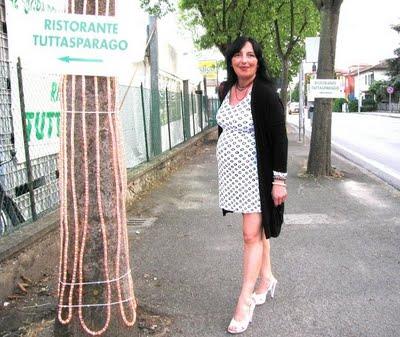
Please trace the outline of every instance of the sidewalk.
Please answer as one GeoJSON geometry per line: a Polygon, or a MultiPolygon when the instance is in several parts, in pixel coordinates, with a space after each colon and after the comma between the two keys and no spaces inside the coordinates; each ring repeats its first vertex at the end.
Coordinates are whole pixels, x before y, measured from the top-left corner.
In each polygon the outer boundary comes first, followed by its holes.
{"type": "MultiPolygon", "coordinates": [[[[272,239],[272,255],[273,271],[278,280],[275,298],[256,309],[252,326],[241,336],[308,337],[397,337],[400,325],[400,193],[367,172],[334,155],[332,164],[344,173],[344,178],[308,178],[302,174],[308,154],[308,147],[297,142],[297,134],[293,131],[289,135],[289,198],[286,205],[286,215],[280,238],[272,239]]],[[[207,143],[189,163],[174,173],[166,182],[145,195],[129,210],[128,219],[145,218],[149,223],[129,227],[133,275],[136,293],[145,321],[139,315],[137,336],[163,336],[208,337],[227,336],[226,328],[231,318],[241,283],[242,249],[241,215],[232,213],[223,218],[218,205],[215,149],[216,141],[207,143]]],[[[55,291],[45,290],[45,296],[40,297],[38,307],[21,299],[0,311],[3,327],[24,324],[27,315],[44,318],[44,330],[36,336],[51,337],[54,317],[55,291]]],[[[44,280],[37,288],[48,287],[49,280],[44,280]]],[[[0,336],[14,335],[0,329],[0,336]]],[[[54,266],[54,285],[57,272],[54,266]]]]}
{"type": "MultiPolygon", "coordinates": [[[[344,336],[396,337],[400,328],[400,193],[368,173],[337,157],[333,157],[333,164],[345,174],[342,179],[306,178],[301,176],[308,154],[308,147],[298,143],[296,133],[291,133],[289,155],[289,198],[286,209],[286,223],[279,238],[272,240],[272,252],[273,270],[278,281],[275,299],[256,309],[253,324],[243,336],[333,337],[344,336]]],[[[241,281],[241,215],[223,216],[218,208],[215,143],[210,143],[189,165],[174,174],[168,182],[141,200],[129,216],[152,217],[158,218],[152,226],[133,232],[132,243],[133,274],[139,303],[172,319],[170,336],[226,336],[225,330],[231,318],[241,281]]]]}

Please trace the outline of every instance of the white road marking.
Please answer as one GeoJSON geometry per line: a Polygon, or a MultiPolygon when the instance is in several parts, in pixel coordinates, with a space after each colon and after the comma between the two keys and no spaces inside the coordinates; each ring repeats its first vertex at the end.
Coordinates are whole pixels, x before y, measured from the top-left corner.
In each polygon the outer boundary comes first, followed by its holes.
{"type": "Polygon", "coordinates": [[[288,225],[305,224],[322,224],[335,223],[336,221],[328,216],[327,214],[319,213],[295,213],[291,214],[285,214],[284,217],[284,223],[288,225]]]}

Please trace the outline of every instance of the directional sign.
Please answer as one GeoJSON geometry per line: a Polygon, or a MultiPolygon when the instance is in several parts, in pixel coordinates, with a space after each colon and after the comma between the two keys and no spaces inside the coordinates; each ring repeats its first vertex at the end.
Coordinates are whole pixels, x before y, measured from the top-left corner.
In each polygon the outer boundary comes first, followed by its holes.
{"type": "MultiPolygon", "coordinates": [[[[12,0],[7,0],[7,19],[9,39],[9,45],[15,55],[20,56],[23,67],[38,70],[42,70],[47,73],[114,76],[121,72],[126,72],[132,63],[140,61],[144,58],[146,36],[136,27],[134,21],[127,15],[114,17],[106,16],[68,14],[62,13],[27,13],[12,5],[12,0]],[[137,36],[142,36],[141,40],[137,41],[137,36]]],[[[125,5],[135,1],[119,1],[125,5]]],[[[140,29],[145,31],[145,23],[140,29]]]]}
{"type": "Polygon", "coordinates": [[[387,93],[392,94],[394,93],[394,87],[390,86],[388,86],[387,89],[387,93]]]}
{"type": "Polygon", "coordinates": [[[72,62],[98,62],[100,63],[104,61],[102,59],[86,58],[78,58],[67,56],[63,56],[65,57],[60,57],[59,60],[67,63],[72,62]]]}
{"type": "Polygon", "coordinates": [[[310,95],[315,98],[344,98],[344,87],[341,81],[332,79],[315,79],[310,81],[310,95]]]}

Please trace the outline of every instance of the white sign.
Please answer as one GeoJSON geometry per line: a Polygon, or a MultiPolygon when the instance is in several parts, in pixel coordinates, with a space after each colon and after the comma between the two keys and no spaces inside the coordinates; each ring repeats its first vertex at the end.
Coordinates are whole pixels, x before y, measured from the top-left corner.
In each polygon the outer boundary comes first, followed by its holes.
{"type": "MultiPolygon", "coordinates": [[[[129,15],[111,17],[107,16],[85,15],[43,12],[39,13],[26,12],[10,4],[7,8],[7,20],[9,40],[9,45],[15,55],[21,58],[22,67],[43,71],[47,73],[113,76],[131,69],[132,63],[143,60],[145,49],[145,35],[140,32],[135,34],[135,27],[129,15]],[[138,41],[136,36],[140,36],[142,40],[138,41]]],[[[126,4],[134,1],[121,1],[126,4]]],[[[145,24],[141,29],[145,30],[145,24]]]]}
{"type": "MultiPolygon", "coordinates": [[[[338,80],[330,79],[315,79],[310,81],[309,91],[311,98],[344,98],[345,96],[344,91],[344,87],[342,81],[338,80]]],[[[315,99],[307,98],[312,101],[315,99]]]]}
{"type": "Polygon", "coordinates": [[[309,63],[317,63],[318,61],[320,38],[318,37],[308,37],[306,38],[305,38],[306,58],[306,62],[309,63]]]}
{"type": "Polygon", "coordinates": [[[388,86],[387,89],[387,93],[392,94],[394,93],[394,88],[392,86],[388,86]]]}
{"type": "MultiPolygon", "coordinates": [[[[73,48],[73,53],[59,55],[57,51],[61,49],[55,46],[57,38],[47,38],[48,43],[55,44],[49,47],[36,46],[27,48],[32,45],[35,39],[34,35],[49,35],[60,36],[62,31],[57,31],[58,25],[67,24],[62,22],[54,23],[54,31],[45,30],[44,22],[40,20],[38,30],[32,26],[30,21],[40,17],[51,20],[51,13],[57,13],[58,20],[69,20],[70,16],[64,14],[66,1],[58,0],[5,0],[7,17],[9,65],[10,69],[11,103],[14,137],[18,163],[25,162],[24,143],[20,108],[19,91],[16,67],[17,58],[21,56],[22,70],[22,77],[24,89],[27,132],[27,138],[31,160],[58,153],[60,129],[60,105],[58,91],[62,71],[74,74],[79,73],[94,65],[73,61],[66,63],[53,57],[77,57],[77,49],[73,48]],[[27,37],[29,42],[24,42],[27,37]],[[52,67],[48,67],[52,61],[52,67]]],[[[146,30],[147,16],[140,15],[141,11],[137,1],[129,1],[121,0],[116,2],[116,13],[132,13],[130,26],[132,30],[128,32],[135,39],[132,43],[135,47],[130,56],[132,62],[142,61],[144,57],[147,34],[146,30]]],[[[115,58],[112,65],[101,62],[96,63],[102,75],[113,74],[118,66],[125,63],[115,58]]],[[[133,73],[132,67],[124,67],[125,75],[133,73]]],[[[98,16],[90,16],[91,21],[103,22],[104,17],[97,20],[98,16]]],[[[101,36],[104,38],[116,35],[111,33],[101,36]]],[[[47,21],[47,28],[52,28],[51,23],[47,21]]],[[[97,28],[92,26],[85,28],[89,30],[97,28]]],[[[40,44],[40,38],[36,36],[36,42],[40,44]]],[[[63,39],[58,38],[58,44],[62,43],[63,39]]],[[[78,29],[73,23],[71,28],[78,29]]],[[[90,31],[85,36],[93,35],[90,31]]],[[[80,21],[82,16],[77,16],[80,21]]],[[[107,28],[111,30],[112,26],[107,28]]]]}
{"type": "MultiPolygon", "coordinates": [[[[43,72],[37,72],[35,68],[28,70],[23,68],[22,77],[24,89],[27,132],[27,138],[31,159],[35,159],[57,153],[59,146],[59,129],[60,107],[58,96],[58,84],[60,79],[60,75],[44,75],[43,72]]],[[[17,59],[20,55],[13,47],[18,44],[18,41],[13,41],[16,31],[23,29],[29,30],[24,21],[10,21],[13,17],[15,20],[15,12],[19,12],[23,19],[28,15],[35,15],[39,12],[45,11],[63,13],[65,1],[53,0],[30,1],[24,0],[6,0],[7,25],[9,66],[9,70],[11,93],[11,108],[16,155],[18,163],[25,162],[24,141],[20,108],[19,91],[16,65],[17,59]]]]}

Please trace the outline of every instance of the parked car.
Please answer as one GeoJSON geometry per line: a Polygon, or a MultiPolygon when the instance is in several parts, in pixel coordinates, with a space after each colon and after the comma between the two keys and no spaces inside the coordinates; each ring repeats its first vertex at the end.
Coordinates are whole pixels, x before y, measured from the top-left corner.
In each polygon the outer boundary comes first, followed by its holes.
{"type": "Polygon", "coordinates": [[[288,103],[288,107],[287,109],[289,114],[291,115],[293,113],[299,113],[299,102],[290,102],[288,103]]]}

